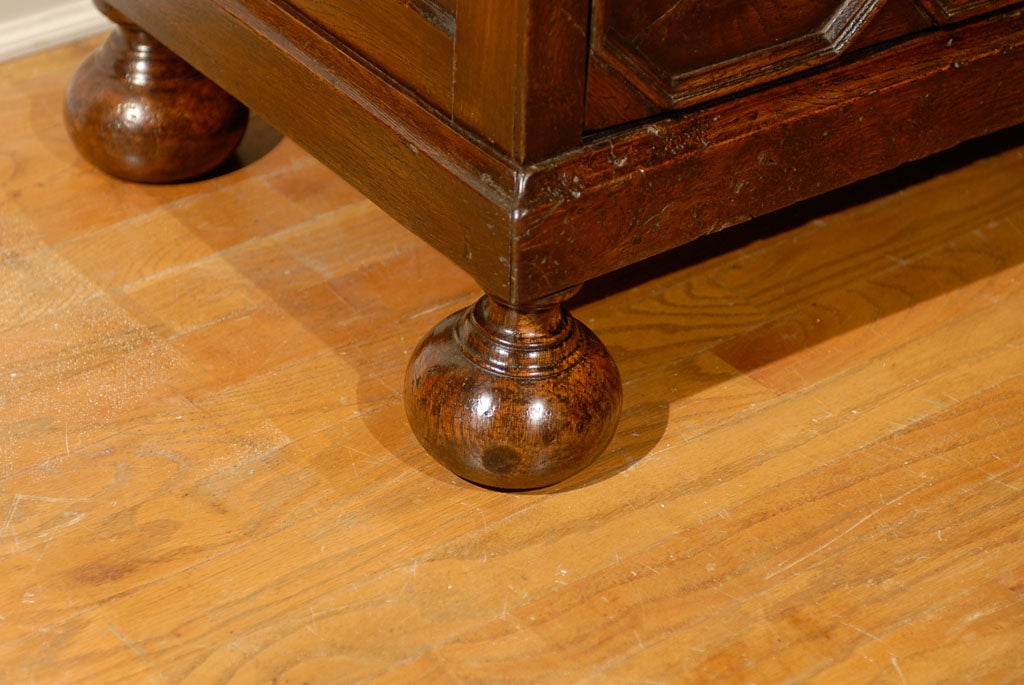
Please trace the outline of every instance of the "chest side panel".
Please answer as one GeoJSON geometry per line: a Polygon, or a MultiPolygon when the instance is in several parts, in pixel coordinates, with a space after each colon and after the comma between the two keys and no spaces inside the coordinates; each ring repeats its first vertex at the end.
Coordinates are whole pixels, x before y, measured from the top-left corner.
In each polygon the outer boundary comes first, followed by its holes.
{"type": "Polygon", "coordinates": [[[291,5],[318,27],[358,53],[392,77],[447,114],[452,111],[452,80],[454,60],[454,0],[288,0],[291,5]]]}
{"type": "Polygon", "coordinates": [[[593,130],[696,104],[825,64],[848,52],[1012,4],[1012,0],[790,0],[593,0],[593,29],[591,38],[586,127],[593,130]]]}

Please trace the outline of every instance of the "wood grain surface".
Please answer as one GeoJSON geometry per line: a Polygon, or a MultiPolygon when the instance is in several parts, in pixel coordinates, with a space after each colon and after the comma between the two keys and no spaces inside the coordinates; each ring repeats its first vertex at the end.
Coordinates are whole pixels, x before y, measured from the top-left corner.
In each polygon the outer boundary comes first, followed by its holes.
{"type": "Polygon", "coordinates": [[[81,154],[98,168],[118,178],[137,182],[168,183],[190,180],[207,174],[225,162],[232,154],[243,136],[248,120],[248,110],[239,102],[102,0],[95,0],[94,5],[118,26],[102,47],[87,58],[71,78],[65,95],[64,116],[69,136],[81,154]]]}
{"type": "Polygon", "coordinates": [[[436,321],[480,295],[470,279],[288,141],[255,121],[234,165],[195,184],[154,187],[117,183],[81,161],[64,135],[59,106],[66,81],[97,40],[0,65],[0,514],[0,682],[283,682],[756,682],[1013,683],[1024,678],[1024,134],[1014,130],[722,234],[588,285],[570,308],[607,343],[623,374],[623,419],[607,454],[564,485],[524,495],[494,492],[466,484],[422,453],[404,420],[400,391],[407,355],[436,321]]]}

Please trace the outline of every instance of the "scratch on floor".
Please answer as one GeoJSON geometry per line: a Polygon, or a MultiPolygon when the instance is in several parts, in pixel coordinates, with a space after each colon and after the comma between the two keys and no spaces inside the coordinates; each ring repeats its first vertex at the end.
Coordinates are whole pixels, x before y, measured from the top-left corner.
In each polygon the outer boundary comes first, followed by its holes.
{"type": "Polygon", "coordinates": [[[645,631],[647,627],[647,615],[644,597],[642,592],[635,583],[630,583],[636,595],[641,614],[640,618],[641,622],[640,625],[645,631]]]}
{"type": "Polygon", "coordinates": [[[838,623],[854,630],[870,638],[874,641],[878,642],[883,639],[876,635],[855,625],[842,621],[838,621],[838,623]]]}
{"type": "Polygon", "coordinates": [[[111,632],[125,643],[128,647],[166,680],[169,680],[168,676],[159,667],[141,648],[138,643],[131,639],[111,623],[108,623],[108,628],[111,632]]]}
{"type": "Polygon", "coordinates": [[[876,515],[881,508],[872,511],[840,533],[808,553],[766,575],[764,579],[769,580],[782,573],[798,565],[813,556],[823,551],[876,515]]]}
{"type": "MultiPolygon", "coordinates": [[[[6,534],[10,528],[20,504],[24,502],[65,503],[76,503],[90,500],[79,498],[62,498],[43,496],[26,495],[21,493],[17,493],[13,496],[13,500],[3,526],[0,530],[0,536],[6,534]]],[[[77,515],[80,512],[72,512],[77,515]]]]}
{"type": "Polygon", "coordinates": [[[1000,479],[1006,472],[998,474],[988,474],[987,482],[993,482],[1003,486],[1009,489],[1014,490],[1019,492],[1023,490],[1020,487],[1004,481],[1000,479]]]}
{"type": "Polygon", "coordinates": [[[908,685],[908,682],[899,664],[899,662],[896,656],[891,656],[891,662],[904,685],[908,685]]]}
{"type": "Polygon", "coordinates": [[[765,580],[769,580],[782,573],[798,565],[828,548],[872,518],[885,508],[898,502],[928,485],[925,483],[911,489],[899,496],[886,502],[881,506],[873,510],[831,539],[806,554],[771,572],[765,576],[765,580]]]}
{"type": "Polygon", "coordinates": [[[308,631],[316,637],[322,639],[321,635],[318,628],[317,616],[319,612],[314,612],[311,606],[309,610],[310,619],[310,623],[305,626],[307,631],[308,631]]]}
{"type": "Polygon", "coordinates": [[[638,631],[634,629],[634,635],[639,646],[642,650],[646,650],[646,647],[638,631]]]}

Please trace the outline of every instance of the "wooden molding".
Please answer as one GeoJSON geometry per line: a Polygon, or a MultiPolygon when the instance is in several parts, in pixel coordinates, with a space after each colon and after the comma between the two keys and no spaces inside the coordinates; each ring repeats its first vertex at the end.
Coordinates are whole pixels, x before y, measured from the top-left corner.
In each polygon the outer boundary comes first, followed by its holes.
{"type": "Polygon", "coordinates": [[[668,113],[639,127],[593,137],[571,151],[529,164],[518,162],[447,121],[414,96],[391,85],[290,13],[285,4],[240,0],[184,3],[180,0],[112,0],[115,5],[351,183],[374,202],[469,273],[487,293],[512,303],[528,302],[617,269],[709,233],[1021,121],[1024,116],[1024,66],[1016,56],[1024,47],[1024,20],[1013,10],[971,24],[928,32],[852,62],[756,92],[741,100],[725,101],[685,113],[668,113]],[[288,83],[302,98],[278,98],[261,85],[265,82],[288,83]],[[950,113],[946,120],[926,115],[936,110],[950,113]],[[264,75],[260,82],[249,78],[254,67],[264,75]],[[225,43],[236,47],[227,54],[216,47],[225,43]],[[842,164],[822,164],[822,159],[844,159],[842,164]]]}

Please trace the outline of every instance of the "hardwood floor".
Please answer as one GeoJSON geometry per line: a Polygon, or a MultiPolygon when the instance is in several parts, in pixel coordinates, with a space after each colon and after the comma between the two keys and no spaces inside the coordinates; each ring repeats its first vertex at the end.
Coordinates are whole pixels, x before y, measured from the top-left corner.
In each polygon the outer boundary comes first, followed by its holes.
{"type": "Polygon", "coordinates": [[[422,452],[405,424],[400,392],[406,359],[417,340],[445,314],[477,298],[473,282],[287,140],[256,122],[233,169],[200,182],[162,187],[125,184],[103,176],[77,157],[61,126],[61,91],[94,40],[0,65],[0,599],[0,682],[615,682],[1009,683],[1024,680],[1024,131],[1004,133],[728,232],[588,285],[573,308],[616,355],[625,381],[624,413],[617,437],[602,460],[562,486],[517,495],[480,489],[453,477],[422,452]]]}

